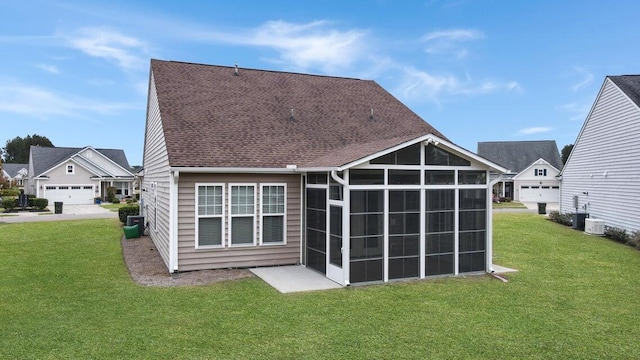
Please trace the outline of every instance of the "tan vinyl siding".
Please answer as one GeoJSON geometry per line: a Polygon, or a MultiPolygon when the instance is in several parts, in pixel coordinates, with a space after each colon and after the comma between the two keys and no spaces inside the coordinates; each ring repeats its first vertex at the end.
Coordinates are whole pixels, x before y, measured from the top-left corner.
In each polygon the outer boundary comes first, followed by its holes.
{"type": "Polygon", "coordinates": [[[144,174],[141,190],[141,194],[144,204],[143,214],[149,226],[149,233],[168,269],[169,267],[170,230],[169,207],[170,175],[168,158],[161,120],[154,80],[152,73],[150,83],[143,162],[144,174]],[[157,183],[158,201],[157,208],[154,207],[154,190],[151,185],[153,181],[157,183]],[[154,214],[157,210],[157,224],[154,214]]]}
{"type": "Polygon", "coordinates": [[[611,80],[607,79],[592,111],[585,123],[568,162],[563,170],[563,179],[561,185],[561,212],[575,212],[573,205],[573,196],[577,195],[579,199],[579,212],[588,211],[590,217],[605,220],[605,225],[624,228],[630,231],[640,230],[640,203],[636,200],[640,199],[640,147],[637,142],[640,137],[640,110],[611,80]]]}
{"type": "Polygon", "coordinates": [[[300,175],[252,174],[192,174],[180,173],[178,196],[179,201],[178,210],[178,265],[179,271],[186,271],[208,269],[265,266],[295,264],[300,262],[300,213],[301,209],[300,190],[300,175]],[[225,242],[228,247],[228,194],[233,183],[255,184],[257,190],[258,204],[256,215],[257,223],[255,246],[211,249],[195,249],[196,238],[195,227],[195,183],[225,183],[224,190],[227,195],[225,203],[225,242]],[[260,217],[260,185],[268,183],[286,183],[287,194],[286,233],[286,245],[259,245],[260,217]]]}

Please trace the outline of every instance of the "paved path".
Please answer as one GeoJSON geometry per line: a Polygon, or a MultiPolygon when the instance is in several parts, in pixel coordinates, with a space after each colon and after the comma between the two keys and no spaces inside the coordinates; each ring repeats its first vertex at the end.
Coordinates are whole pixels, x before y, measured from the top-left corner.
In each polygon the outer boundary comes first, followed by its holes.
{"type": "Polygon", "coordinates": [[[33,212],[21,211],[14,213],[0,213],[0,223],[14,223],[31,222],[54,221],[103,218],[118,218],[118,213],[101,207],[98,205],[63,205],[62,214],[55,214],[48,212],[33,212]]]}

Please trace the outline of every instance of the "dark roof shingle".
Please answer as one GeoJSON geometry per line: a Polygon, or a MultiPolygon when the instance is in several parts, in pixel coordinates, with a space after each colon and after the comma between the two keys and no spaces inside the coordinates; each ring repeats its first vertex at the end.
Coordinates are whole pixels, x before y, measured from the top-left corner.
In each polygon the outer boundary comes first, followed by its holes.
{"type": "Polygon", "coordinates": [[[640,75],[623,75],[619,76],[608,76],[608,78],[612,80],[636,105],[636,106],[640,107],[640,75]]]}
{"type": "Polygon", "coordinates": [[[563,165],[555,140],[544,140],[540,141],[507,141],[485,142],[478,142],[477,154],[498,164],[499,164],[517,174],[529,166],[535,161],[541,158],[560,171],[563,165]]]}
{"type": "Polygon", "coordinates": [[[262,70],[239,69],[239,75],[234,75],[234,67],[151,60],[151,70],[157,96],[170,165],[180,167],[212,167],[281,168],[291,165],[314,167],[340,166],[368,155],[430,133],[447,139],[440,133],[373,81],[262,70]],[[398,139],[390,143],[383,139],[398,139]]]}
{"type": "MultiPolygon", "coordinates": [[[[51,147],[31,146],[30,149],[33,165],[34,175],[38,176],[71,157],[85,148],[55,147],[51,147]]],[[[124,151],[120,149],[93,149],[96,151],[104,155],[126,170],[131,171],[124,151]]]]}
{"type": "Polygon", "coordinates": [[[12,178],[16,177],[21,169],[27,169],[28,171],[28,164],[12,163],[3,163],[2,165],[2,169],[12,178]]]}

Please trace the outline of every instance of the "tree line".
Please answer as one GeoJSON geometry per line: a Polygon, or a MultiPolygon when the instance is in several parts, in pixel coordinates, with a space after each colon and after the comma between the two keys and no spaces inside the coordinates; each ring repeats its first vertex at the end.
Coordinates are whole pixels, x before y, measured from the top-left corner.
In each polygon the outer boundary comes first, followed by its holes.
{"type": "Polygon", "coordinates": [[[53,143],[45,136],[35,135],[28,135],[24,138],[18,136],[10,140],[6,141],[5,147],[0,150],[2,157],[2,162],[7,163],[21,163],[25,164],[29,162],[30,146],[35,145],[45,147],[54,147],[53,143]]]}

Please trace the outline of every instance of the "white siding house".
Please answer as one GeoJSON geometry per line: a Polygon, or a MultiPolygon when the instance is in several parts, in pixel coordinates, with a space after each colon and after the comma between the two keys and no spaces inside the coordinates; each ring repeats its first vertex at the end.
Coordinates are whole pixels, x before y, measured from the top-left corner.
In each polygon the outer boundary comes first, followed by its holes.
{"type": "Polygon", "coordinates": [[[631,231],[640,231],[640,75],[607,76],[579,134],[566,164],[560,174],[561,182],[561,195],[560,212],[565,213],[575,213],[574,196],[578,199],[578,212],[587,212],[590,218],[604,220],[604,225],[622,228],[631,231]]]}
{"type": "Polygon", "coordinates": [[[540,140],[536,141],[506,141],[478,142],[478,154],[483,157],[503,166],[508,170],[494,186],[493,191],[494,195],[500,198],[509,198],[515,201],[526,203],[540,202],[557,204],[559,200],[559,182],[556,177],[562,167],[562,161],[555,140],[540,140]]]}
{"type": "Polygon", "coordinates": [[[556,177],[560,171],[545,160],[540,158],[514,177],[515,199],[521,202],[556,203],[559,201],[559,183],[556,177]]]}

